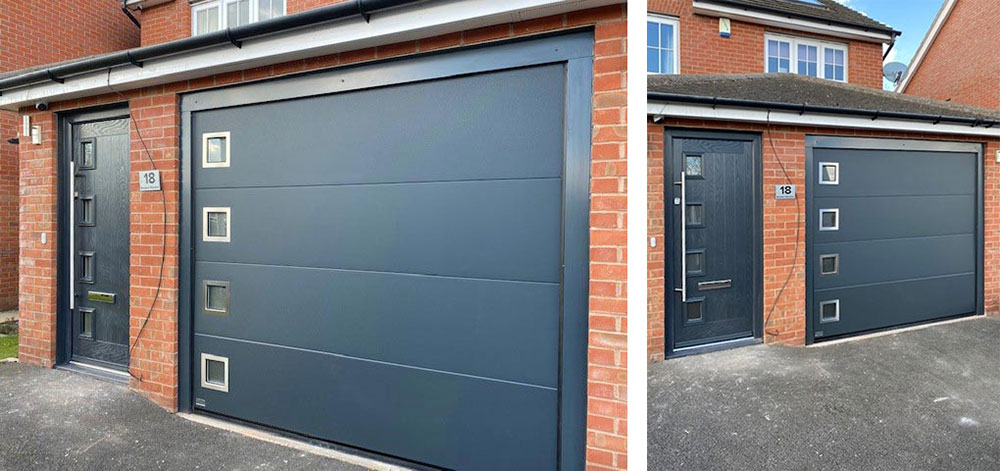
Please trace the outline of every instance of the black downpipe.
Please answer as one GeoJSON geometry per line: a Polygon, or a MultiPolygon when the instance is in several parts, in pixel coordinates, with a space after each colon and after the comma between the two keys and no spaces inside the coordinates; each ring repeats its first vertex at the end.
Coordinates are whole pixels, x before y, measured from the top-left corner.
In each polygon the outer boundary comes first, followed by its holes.
{"type": "Polygon", "coordinates": [[[61,80],[74,75],[98,71],[120,66],[139,63],[149,60],[224,44],[234,44],[249,39],[325,22],[359,16],[368,19],[372,13],[385,9],[419,2],[425,0],[355,0],[331,5],[254,23],[230,28],[160,44],[136,48],[115,53],[68,63],[26,73],[0,80],[0,92],[18,87],[55,80],[61,80]]]}
{"type": "Polygon", "coordinates": [[[998,125],[1000,121],[967,117],[939,115],[932,115],[904,112],[871,110],[814,105],[762,101],[715,97],[697,96],[660,92],[647,92],[647,99],[654,101],[676,102],[764,109],[798,112],[812,112],[825,114],[846,115],[869,117],[873,119],[883,118],[925,121],[935,123],[946,122],[971,125],[973,127],[981,126],[989,128],[998,125]]]}
{"type": "Polygon", "coordinates": [[[138,20],[127,7],[127,0],[122,0],[122,4],[121,8],[124,13],[131,21],[136,27],[142,27],[138,20]]]}

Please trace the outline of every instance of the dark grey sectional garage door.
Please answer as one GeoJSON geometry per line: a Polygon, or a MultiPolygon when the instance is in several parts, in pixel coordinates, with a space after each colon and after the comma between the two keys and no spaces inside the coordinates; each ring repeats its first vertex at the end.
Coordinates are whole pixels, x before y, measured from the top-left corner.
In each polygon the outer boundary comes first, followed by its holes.
{"type": "Polygon", "coordinates": [[[978,153],[973,145],[903,141],[844,140],[815,138],[818,144],[812,147],[808,185],[812,196],[807,223],[810,237],[808,268],[811,284],[810,319],[817,339],[977,312],[978,228],[978,153]]]}
{"type": "MultiPolygon", "coordinates": [[[[563,284],[564,242],[573,266],[586,267],[586,239],[566,240],[564,210],[578,213],[571,221],[587,220],[585,199],[566,207],[565,173],[570,157],[586,172],[586,155],[568,156],[567,111],[575,97],[566,61],[291,99],[199,110],[189,114],[191,178],[192,399],[195,408],[448,469],[544,470],[557,468],[561,404],[570,400],[569,432],[582,449],[585,319],[585,283],[563,284]],[[228,131],[222,152],[208,159],[217,164],[229,148],[228,166],[205,166],[202,161],[205,141],[228,131]],[[563,321],[574,325],[573,356],[561,364],[563,321]],[[205,240],[205,211],[212,212],[210,237],[224,235],[229,241],[205,240]],[[563,314],[563,288],[573,295],[563,314]]],[[[281,81],[264,84],[259,93],[283,86],[281,81]]],[[[404,60],[387,67],[408,67],[404,60]]]]}

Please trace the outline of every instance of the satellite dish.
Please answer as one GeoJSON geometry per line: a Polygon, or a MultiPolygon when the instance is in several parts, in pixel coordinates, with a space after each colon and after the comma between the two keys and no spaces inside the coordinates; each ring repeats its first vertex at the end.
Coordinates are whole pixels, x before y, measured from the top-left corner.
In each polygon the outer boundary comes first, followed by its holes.
{"type": "Polygon", "coordinates": [[[907,65],[899,62],[891,62],[884,65],[883,72],[884,77],[895,85],[898,85],[906,75],[908,67],[907,65]]]}

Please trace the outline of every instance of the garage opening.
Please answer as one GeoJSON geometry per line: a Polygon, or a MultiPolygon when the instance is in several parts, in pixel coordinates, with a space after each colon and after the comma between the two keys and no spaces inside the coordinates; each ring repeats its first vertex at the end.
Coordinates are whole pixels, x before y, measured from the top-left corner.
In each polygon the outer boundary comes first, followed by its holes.
{"type": "Polygon", "coordinates": [[[808,199],[807,207],[808,341],[825,339],[982,312],[982,145],[971,143],[879,139],[807,137],[808,199]]]}
{"type": "Polygon", "coordinates": [[[182,329],[182,407],[224,415],[445,469],[582,469],[585,422],[589,164],[592,34],[576,34],[427,56],[187,95],[182,101],[184,144],[183,231],[186,322],[182,329]]]}

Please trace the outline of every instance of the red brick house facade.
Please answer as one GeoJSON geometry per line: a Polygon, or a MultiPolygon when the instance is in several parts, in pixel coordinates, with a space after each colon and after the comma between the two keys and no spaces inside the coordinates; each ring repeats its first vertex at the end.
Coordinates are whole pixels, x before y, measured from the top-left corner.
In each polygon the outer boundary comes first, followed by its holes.
{"type": "MultiPolygon", "coordinates": [[[[593,134],[590,149],[589,314],[586,393],[586,470],[618,470],[626,468],[626,205],[625,184],[626,40],[625,5],[607,0],[586,8],[551,5],[529,13],[507,13],[474,19],[472,28],[459,23],[437,26],[439,34],[404,33],[410,39],[400,42],[377,38],[361,41],[367,46],[243,68],[221,73],[190,72],[188,78],[147,86],[115,86],[112,94],[106,88],[77,94],[72,98],[51,100],[48,111],[39,111],[29,104],[10,97],[6,107],[15,106],[43,131],[41,146],[22,138],[20,148],[21,362],[51,367],[57,363],[57,323],[59,247],[54,243],[58,228],[58,127],[60,114],[126,101],[133,125],[130,138],[130,303],[129,354],[130,387],[170,411],[179,409],[180,343],[180,285],[186,282],[180,275],[181,199],[181,94],[326,69],[334,69],[437,51],[452,50],[574,30],[593,31],[592,117],[593,134]],[[137,172],[152,169],[150,157],[160,173],[166,202],[166,220],[162,227],[160,194],[140,192],[137,172]],[[160,244],[164,237],[166,250],[161,272],[160,244]],[[148,321],[142,322],[155,298],[148,321]],[[527,19],[510,22],[518,14],[527,19]]],[[[152,2],[141,10],[141,46],[162,44],[192,36],[192,5],[187,1],[152,2]]],[[[336,1],[288,0],[287,14],[341,3],[336,1]]]]}
{"type": "MultiPolygon", "coordinates": [[[[48,14],[38,15],[36,3],[22,1],[0,3],[0,73],[9,72],[24,68],[138,46],[139,42],[139,29],[120,11],[121,3],[114,0],[89,0],[85,1],[56,1],[46,6],[48,14]]],[[[18,303],[18,161],[16,147],[5,142],[0,145],[0,311],[16,308],[18,303]]],[[[0,135],[4,140],[18,136],[20,123],[16,113],[2,112],[0,116],[0,135]]]]}
{"type": "Polygon", "coordinates": [[[898,92],[986,108],[1000,108],[1000,87],[995,86],[995,78],[1000,69],[983,51],[993,50],[1000,45],[1000,33],[992,26],[1000,16],[996,3],[988,0],[946,0],[911,62],[908,72],[899,86],[898,92]],[[969,48],[970,40],[975,46],[969,48]]]}
{"type": "MultiPolygon", "coordinates": [[[[807,142],[812,138],[885,138],[894,140],[969,141],[985,144],[985,155],[991,156],[999,144],[995,135],[966,136],[960,128],[923,127],[924,131],[906,131],[917,117],[901,113],[897,129],[878,113],[949,105],[939,102],[905,101],[895,103],[890,95],[881,91],[882,52],[898,33],[884,26],[882,38],[853,36],[833,27],[824,35],[810,23],[818,21],[828,25],[840,25],[829,18],[854,18],[856,32],[873,32],[872,20],[855,18],[846,8],[827,0],[814,2],[698,1],[648,1],[651,21],[666,17],[678,28],[679,74],[689,80],[661,80],[651,74],[648,102],[648,290],[647,349],[649,362],[660,361],[671,354],[671,333],[681,329],[670,305],[679,299],[678,284],[667,286],[669,271],[679,269],[668,256],[678,243],[666,229],[679,199],[665,201],[665,195],[675,194],[678,174],[668,175],[664,166],[672,151],[663,147],[670,132],[704,131],[759,136],[762,192],[761,212],[759,300],[747,306],[755,318],[754,334],[745,334],[759,342],[804,345],[823,335],[819,322],[811,326],[809,317],[811,289],[808,270],[814,261],[807,258],[807,223],[806,202],[812,189],[807,177],[807,142]],[[765,43],[767,35],[801,37],[806,45],[815,40],[844,44],[849,58],[844,85],[815,79],[774,80],[768,72],[765,43]],[[777,185],[794,185],[798,192],[794,199],[775,199],[777,185]],[[840,120],[840,114],[866,114],[874,125],[840,120]],[[720,18],[732,21],[728,37],[720,33],[720,18]],[[711,74],[699,80],[697,74],[711,74]]],[[[988,269],[997,263],[992,253],[985,253],[985,313],[998,311],[993,294],[998,288],[988,269]]],[[[985,208],[986,248],[990,245],[994,208],[985,208]]],[[[987,180],[995,169],[989,157],[982,172],[987,180]]],[[[968,110],[941,108],[943,114],[961,114],[968,110]]],[[[678,344],[674,355],[681,355],[686,347],[678,344]]],[[[986,200],[990,200],[991,185],[985,184],[986,200]]],[[[990,113],[980,110],[969,112],[980,117],[990,113]]]]}

